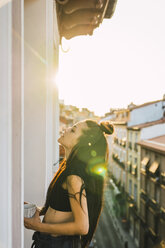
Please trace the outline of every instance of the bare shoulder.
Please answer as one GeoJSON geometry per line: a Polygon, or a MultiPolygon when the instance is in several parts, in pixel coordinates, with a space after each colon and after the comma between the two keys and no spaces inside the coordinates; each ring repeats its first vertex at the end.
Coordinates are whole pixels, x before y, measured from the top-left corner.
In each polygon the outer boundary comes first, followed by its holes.
{"type": "MultiPolygon", "coordinates": [[[[67,184],[67,189],[70,193],[74,194],[81,191],[81,189],[84,184],[84,182],[82,178],[76,175],[71,175],[67,177],[66,186],[67,184]]],[[[83,189],[84,194],[85,193],[85,189],[83,189]]]]}
{"type": "Polygon", "coordinates": [[[67,178],[67,184],[69,185],[73,185],[71,186],[76,185],[82,185],[83,183],[83,181],[81,177],[77,175],[69,175],[67,178]]]}

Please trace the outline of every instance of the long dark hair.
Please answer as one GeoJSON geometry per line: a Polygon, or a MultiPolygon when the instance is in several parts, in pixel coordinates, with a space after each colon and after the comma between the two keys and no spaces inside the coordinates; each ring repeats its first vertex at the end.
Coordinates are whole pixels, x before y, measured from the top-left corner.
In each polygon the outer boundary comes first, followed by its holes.
{"type": "MultiPolygon", "coordinates": [[[[89,221],[89,230],[87,235],[82,235],[81,240],[82,248],[88,247],[89,244],[92,239],[94,233],[97,225],[102,208],[103,204],[103,200],[104,182],[107,166],[108,150],[108,146],[106,138],[104,133],[109,134],[113,134],[113,126],[108,122],[103,122],[99,125],[97,122],[90,120],[85,120],[88,128],[83,130],[83,133],[74,147],[67,160],[62,162],[58,171],[49,186],[45,205],[40,214],[45,214],[49,206],[49,201],[51,193],[51,190],[58,177],[61,175],[62,179],[61,183],[66,180],[68,175],[75,174],[79,176],[83,179],[84,183],[81,188],[80,193],[80,200],[81,198],[83,189],[85,186],[87,200],[89,221]]],[[[80,202],[81,205],[81,199],[80,202]]]]}

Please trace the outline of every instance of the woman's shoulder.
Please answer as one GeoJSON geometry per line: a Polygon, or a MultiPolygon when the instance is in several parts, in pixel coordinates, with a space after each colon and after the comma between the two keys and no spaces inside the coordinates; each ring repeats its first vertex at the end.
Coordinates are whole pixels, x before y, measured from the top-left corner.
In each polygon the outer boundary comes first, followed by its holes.
{"type": "Polygon", "coordinates": [[[85,171],[81,170],[82,169],[78,166],[68,166],[66,169],[66,176],[72,178],[76,178],[77,175],[77,178],[80,178],[84,180],[84,175],[85,177],[84,172],[85,171]]]}
{"type": "Polygon", "coordinates": [[[76,175],[68,175],[67,178],[67,184],[71,185],[82,184],[83,184],[83,180],[80,176],[76,175]]]}

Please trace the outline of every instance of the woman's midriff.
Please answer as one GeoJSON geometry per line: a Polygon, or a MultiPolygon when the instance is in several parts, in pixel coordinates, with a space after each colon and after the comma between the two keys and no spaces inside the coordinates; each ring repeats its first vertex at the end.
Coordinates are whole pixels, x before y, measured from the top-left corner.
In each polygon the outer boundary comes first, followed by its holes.
{"type": "MultiPolygon", "coordinates": [[[[72,212],[64,212],[52,209],[53,208],[49,207],[43,219],[43,222],[46,223],[52,224],[72,222],[73,220],[73,216],[72,212]]],[[[58,235],[51,234],[51,235],[57,237],[55,236],[60,236],[58,235]]]]}

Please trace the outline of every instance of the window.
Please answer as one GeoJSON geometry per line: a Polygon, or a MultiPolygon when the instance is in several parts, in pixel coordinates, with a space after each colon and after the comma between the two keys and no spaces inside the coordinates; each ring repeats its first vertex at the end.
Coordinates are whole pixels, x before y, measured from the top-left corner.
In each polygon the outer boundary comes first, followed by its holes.
{"type": "Polygon", "coordinates": [[[155,199],[158,204],[160,203],[160,187],[158,186],[156,186],[155,195],[155,199]]]}
{"type": "Polygon", "coordinates": [[[134,184],[134,201],[137,202],[137,184],[134,184]]]}
{"type": "Polygon", "coordinates": [[[135,142],[139,141],[138,140],[138,133],[135,133],[135,142]]]}
{"type": "Polygon", "coordinates": [[[165,194],[165,186],[163,185],[161,185],[161,205],[165,210],[165,196],[164,198],[165,194]]]}
{"type": "Polygon", "coordinates": [[[145,193],[146,189],[146,176],[143,174],[141,174],[141,181],[140,179],[141,184],[141,188],[145,193]]]}
{"type": "Polygon", "coordinates": [[[137,153],[138,149],[138,146],[136,142],[135,143],[134,145],[134,149],[137,153]]]}
{"type": "Polygon", "coordinates": [[[151,199],[155,200],[155,186],[156,188],[155,182],[154,182],[151,180],[149,181],[150,185],[150,190],[149,195],[151,199]]]}
{"type": "Polygon", "coordinates": [[[150,184],[148,179],[147,181],[147,185],[146,183],[147,190],[147,194],[150,194],[150,184]]]}
{"type": "Polygon", "coordinates": [[[123,160],[125,163],[126,159],[126,152],[127,151],[123,150],[123,160]]]}
{"type": "Polygon", "coordinates": [[[138,241],[139,237],[139,232],[138,221],[136,221],[135,224],[135,239],[137,239],[138,241]]]}
{"type": "Polygon", "coordinates": [[[161,219],[160,222],[160,236],[165,239],[165,232],[164,234],[165,226],[165,220],[161,219]]]}
{"type": "Polygon", "coordinates": [[[119,151],[119,156],[120,162],[123,162],[123,152],[121,148],[119,151]]]}
{"type": "Polygon", "coordinates": [[[126,174],[124,170],[123,172],[123,183],[124,187],[126,183],[126,174]]]}
{"type": "Polygon", "coordinates": [[[134,161],[134,163],[132,167],[132,174],[135,176],[137,176],[137,158],[135,156],[134,161]]]}
{"type": "Polygon", "coordinates": [[[137,164],[133,164],[132,169],[132,174],[135,176],[137,176],[137,164]]]}
{"type": "Polygon", "coordinates": [[[165,185],[165,172],[162,172],[161,175],[161,184],[165,185]]]}
{"type": "Polygon", "coordinates": [[[141,199],[140,204],[140,214],[144,222],[146,219],[146,202],[145,204],[144,200],[141,199]]]}
{"type": "Polygon", "coordinates": [[[129,194],[131,197],[132,193],[132,180],[130,178],[129,183],[129,194]]]}
{"type": "Polygon", "coordinates": [[[155,215],[153,210],[149,207],[148,212],[147,210],[147,214],[148,218],[147,217],[149,229],[151,229],[156,235],[155,224],[156,224],[155,221],[155,215]]]}

